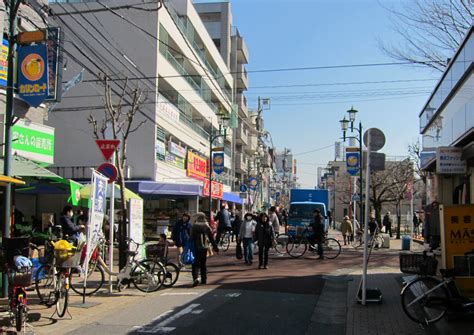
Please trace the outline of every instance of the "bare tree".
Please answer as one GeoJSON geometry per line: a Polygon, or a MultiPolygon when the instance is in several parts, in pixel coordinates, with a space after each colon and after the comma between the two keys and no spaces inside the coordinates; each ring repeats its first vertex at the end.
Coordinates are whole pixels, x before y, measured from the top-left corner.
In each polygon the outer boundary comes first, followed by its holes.
{"type": "Polygon", "coordinates": [[[397,60],[430,67],[439,71],[443,71],[447,64],[447,59],[452,57],[467,32],[470,28],[474,17],[474,11],[470,0],[412,0],[404,2],[399,8],[380,3],[392,16],[392,28],[402,41],[398,44],[391,44],[379,38],[379,48],[390,57],[397,60]]]}
{"type": "Polygon", "coordinates": [[[426,184],[428,176],[428,171],[422,169],[421,164],[421,157],[422,147],[419,139],[413,143],[408,146],[408,151],[410,158],[413,163],[415,178],[414,184],[422,182],[423,186],[421,191],[422,203],[424,206],[426,203],[426,184]]]}
{"type": "Polygon", "coordinates": [[[125,81],[122,90],[118,96],[113,97],[113,90],[110,84],[109,79],[106,75],[103,80],[105,90],[104,101],[105,108],[103,117],[100,121],[96,119],[94,115],[90,114],[88,120],[92,127],[95,139],[106,139],[106,135],[109,129],[113,139],[121,141],[121,145],[116,151],[115,158],[115,162],[118,172],[118,180],[120,188],[121,200],[121,218],[119,226],[119,241],[122,245],[120,247],[120,265],[123,266],[125,262],[124,245],[124,239],[126,235],[127,204],[125,194],[125,170],[127,158],[127,145],[130,135],[138,130],[146,121],[137,122],[136,117],[145,98],[142,91],[138,88],[130,89],[128,84],[128,80],[125,81]],[[114,98],[118,101],[114,104],[114,98]]]}

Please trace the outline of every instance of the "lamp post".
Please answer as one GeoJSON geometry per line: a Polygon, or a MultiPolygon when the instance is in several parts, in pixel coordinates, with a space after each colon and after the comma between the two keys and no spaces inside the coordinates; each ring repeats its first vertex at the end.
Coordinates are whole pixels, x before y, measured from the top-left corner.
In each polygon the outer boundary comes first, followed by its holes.
{"type": "Polygon", "coordinates": [[[362,157],[363,152],[362,151],[362,138],[363,130],[361,121],[358,127],[354,127],[355,118],[358,111],[351,107],[351,109],[347,111],[349,117],[348,121],[345,116],[341,121],[340,119],[341,129],[343,133],[343,139],[345,142],[346,138],[353,138],[359,142],[359,156],[360,154],[359,163],[359,184],[360,202],[359,200],[360,212],[359,219],[361,226],[364,224],[363,207],[362,197],[363,183],[362,174],[363,170],[362,157]],[[350,126],[351,133],[357,130],[359,137],[346,137],[346,133],[349,128],[349,122],[350,126]]]}
{"type": "Polygon", "coordinates": [[[212,125],[211,123],[210,140],[209,145],[210,149],[209,162],[209,176],[208,174],[209,180],[209,224],[212,219],[212,184],[213,162],[213,144],[216,139],[220,137],[227,137],[227,129],[229,125],[230,118],[221,111],[217,114],[219,122],[219,127],[217,133],[214,134],[212,125]]]}

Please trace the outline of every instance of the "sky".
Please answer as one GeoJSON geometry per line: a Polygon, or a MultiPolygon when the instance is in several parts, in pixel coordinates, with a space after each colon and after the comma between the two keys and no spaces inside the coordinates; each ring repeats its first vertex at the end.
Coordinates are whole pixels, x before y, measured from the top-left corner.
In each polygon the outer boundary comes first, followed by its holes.
{"type": "Polygon", "coordinates": [[[379,47],[380,41],[396,44],[400,42],[391,28],[391,15],[382,5],[400,6],[400,1],[371,0],[232,0],[233,22],[245,40],[249,50],[249,89],[246,93],[249,107],[256,108],[258,96],[271,99],[271,108],[264,111],[265,128],[271,132],[274,144],[278,150],[290,148],[297,162],[299,181],[303,187],[315,187],[317,177],[317,167],[323,167],[334,158],[334,142],[341,140],[342,134],[339,122],[352,106],[359,111],[357,118],[365,129],[376,127],[383,131],[386,137],[385,147],[379,151],[389,156],[407,156],[407,146],[419,138],[419,127],[418,116],[441,74],[425,68],[403,65],[390,66],[352,67],[296,71],[264,72],[251,72],[267,69],[279,69],[397,62],[384,54],[379,47]]]}

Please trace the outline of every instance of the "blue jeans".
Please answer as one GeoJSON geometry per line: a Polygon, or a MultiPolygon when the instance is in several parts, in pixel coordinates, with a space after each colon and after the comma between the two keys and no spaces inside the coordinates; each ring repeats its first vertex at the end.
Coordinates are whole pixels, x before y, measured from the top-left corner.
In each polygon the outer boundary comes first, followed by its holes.
{"type": "Polygon", "coordinates": [[[243,248],[244,258],[246,263],[251,263],[253,258],[253,238],[243,238],[243,248]]]}

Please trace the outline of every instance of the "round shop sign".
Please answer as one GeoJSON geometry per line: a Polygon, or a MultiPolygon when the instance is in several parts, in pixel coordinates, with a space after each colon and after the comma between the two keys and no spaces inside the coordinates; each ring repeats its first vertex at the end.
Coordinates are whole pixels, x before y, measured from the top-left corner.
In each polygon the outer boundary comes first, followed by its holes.
{"type": "Polygon", "coordinates": [[[350,167],[357,167],[359,166],[359,162],[358,155],[348,155],[347,158],[347,166],[350,167]]]}
{"type": "Polygon", "coordinates": [[[108,178],[108,183],[112,183],[113,182],[117,179],[118,173],[118,171],[114,164],[108,163],[104,163],[98,167],[97,171],[102,174],[108,178]]]}
{"type": "Polygon", "coordinates": [[[33,53],[26,56],[22,62],[21,66],[21,70],[25,78],[33,82],[37,81],[41,79],[44,73],[45,69],[45,62],[43,58],[39,54],[33,53]]]}
{"type": "Polygon", "coordinates": [[[249,179],[250,189],[255,190],[257,187],[258,183],[258,179],[257,178],[253,178],[253,177],[249,179]]]}

